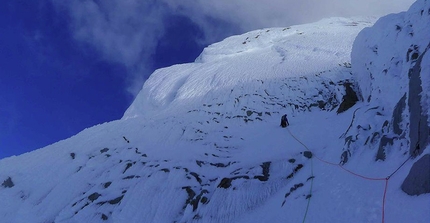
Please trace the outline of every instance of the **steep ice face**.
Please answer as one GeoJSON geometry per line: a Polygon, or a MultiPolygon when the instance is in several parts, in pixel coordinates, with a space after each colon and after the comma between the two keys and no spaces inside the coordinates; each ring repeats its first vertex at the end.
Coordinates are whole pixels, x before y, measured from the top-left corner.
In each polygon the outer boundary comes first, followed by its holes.
{"type": "Polygon", "coordinates": [[[354,43],[352,52],[353,72],[360,85],[361,92],[365,101],[378,100],[378,98],[385,98],[379,102],[386,106],[394,107],[400,97],[408,91],[409,76],[408,75],[410,69],[415,63],[418,58],[425,50],[429,44],[430,31],[429,22],[430,16],[429,7],[430,3],[425,0],[419,0],[411,6],[407,12],[396,14],[392,14],[381,18],[371,27],[362,30],[357,37],[354,43]]]}
{"type": "Polygon", "coordinates": [[[362,142],[356,143],[361,146],[371,142],[380,143],[377,159],[384,159],[387,152],[385,148],[397,144],[410,143],[409,153],[413,155],[415,153],[420,154],[429,143],[429,123],[428,117],[429,111],[429,77],[430,57],[428,52],[430,45],[430,2],[426,0],[419,0],[413,4],[407,12],[385,16],[377,21],[373,27],[363,29],[357,37],[353,45],[352,56],[354,79],[358,81],[363,99],[370,104],[371,111],[365,111],[371,116],[379,116],[379,119],[385,119],[383,126],[372,126],[365,122],[355,124],[362,127],[361,141],[355,136],[353,140],[362,142]],[[409,142],[402,139],[410,138],[409,142]],[[367,131],[371,126],[373,130],[367,131]]]}

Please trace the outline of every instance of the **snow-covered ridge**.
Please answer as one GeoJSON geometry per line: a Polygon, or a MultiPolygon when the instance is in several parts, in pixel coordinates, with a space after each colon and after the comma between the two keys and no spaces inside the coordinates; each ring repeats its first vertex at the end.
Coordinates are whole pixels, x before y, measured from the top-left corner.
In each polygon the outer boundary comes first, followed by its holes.
{"type": "MultiPolygon", "coordinates": [[[[275,82],[279,79],[305,77],[319,75],[323,72],[329,72],[350,65],[350,53],[353,40],[359,31],[372,23],[373,18],[357,18],[353,19],[333,18],[310,24],[279,28],[273,28],[254,31],[231,37],[205,48],[195,63],[178,65],[158,70],[147,80],[134,102],[126,112],[124,118],[139,116],[151,115],[162,111],[188,108],[188,104],[194,106],[196,102],[221,96],[223,101],[231,96],[229,92],[240,85],[244,85],[255,80],[275,82]]],[[[254,89],[246,89],[252,93],[254,89]]]]}

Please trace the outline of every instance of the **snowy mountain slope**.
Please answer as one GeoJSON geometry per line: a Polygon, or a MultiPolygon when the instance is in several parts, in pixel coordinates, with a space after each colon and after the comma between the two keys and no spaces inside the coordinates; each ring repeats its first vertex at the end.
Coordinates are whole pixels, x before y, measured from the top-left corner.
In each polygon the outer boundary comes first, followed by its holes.
{"type": "MultiPolygon", "coordinates": [[[[195,63],[178,65],[156,71],[146,83],[133,104],[126,112],[123,119],[92,127],[72,137],[31,153],[0,160],[0,199],[3,203],[0,207],[0,222],[240,222],[381,222],[384,181],[366,181],[339,168],[305,156],[304,152],[308,147],[320,158],[336,163],[340,161],[346,135],[356,108],[366,109],[368,102],[357,103],[353,108],[336,114],[349,85],[355,87],[349,56],[354,38],[361,29],[372,24],[372,19],[348,19],[334,18],[307,25],[259,30],[228,38],[205,49],[195,63]],[[291,125],[286,130],[279,127],[280,115],[288,113],[291,125]]],[[[429,194],[411,198],[399,189],[413,163],[408,161],[390,180],[387,190],[385,217],[387,222],[426,222],[430,217],[428,210],[429,194]],[[415,209],[404,207],[423,207],[415,209]]],[[[371,150],[363,150],[345,163],[346,168],[370,177],[386,177],[405,160],[402,154],[392,153],[389,162],[374,162],[376,147],[371,150]]],[[[372,118],[374,125],[382,125],[383,119],[372,118]]]]}
{"type": "MultiPolygon", "coordinates": [[[[145,116],[153,116],[162,112],[162,118],[166,112],[189,109],[188,104],[192,106],[204,100],[210,100],[216,97],[224,101],[240,96],[235,88],[249,88],[250,93],[266,81],[281,82],[293,78],[290,84],[294,88],[316,85],[302,80],[308,78],[312,81],[328,80],[339,73],[333,70],[340,70],[344,66],[350,66],[350,48],[357,31],[366,26],[370,25],[369,21],[359,19],[355,20],[335,18],[310,25],[259,30],[228,38],[221,42],[211,45],[204,50],[195,63],[178,65],[156,71],[147,82],[133,104],[127,111],[124,117],[145,116]]],[[[302,89],[303,93],[310,89],[302,89]]],[[[338,77],[339,81],[346,78],[338,77]]],[[[315,94],[314,91],[307,94],[315,94]]],[[[300,102],[305,103],[305,99],[300,102]]]]}

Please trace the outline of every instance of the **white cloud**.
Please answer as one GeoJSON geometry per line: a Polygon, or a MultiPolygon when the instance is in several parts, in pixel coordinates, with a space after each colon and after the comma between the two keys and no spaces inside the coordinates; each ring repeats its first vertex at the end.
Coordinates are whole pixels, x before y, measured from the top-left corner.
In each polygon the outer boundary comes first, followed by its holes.
{"type": "Polygon", "coordinates": [[[144,76],[147,76],[149,71],[148,66],[150,62],[150,57],[155,51],[158,41],[164,34],[164,25],[162,21],[168,10],[163,4],[155,4],[154,2],[146,0],[108,0],[98,1],[87,0],[83,1],[69,1],[65,2],[55,1],[54,3],[57,9],[61,13],[66,12],[70,18],[72,32],[75,39],[97,49],[105,60],[125,65],[128,70],[127,82],[130,82],[127,91],[133,95],[137,94],[144,81],[144,76]]]}
{"type": "Polygon", "coordinates": [[[217,0],[213,1],[201,0],[106,0],[59,1],[52,0],[60,12],[66,11],[70,18],[74,36],[77,40],[88,44],[98,50],[106,60],[123,64],[129,69],[128,79],[130,83],[129,92],[135,95],[139,90],[145,78],[150,73],[151,57],[155,52],[158,41],[165,33],[163,19],[170,14],[178,14],[188,17],[200,27],[205,34],[205,39],[201,40],[205,43],[210,43],[221,39],[230,33],[223,30],[223,26],[212,21],[222,21],[237,28],[236,33],[248,31],[253,29],[277,26],[285,26],[315,21],[327,17],[340,16],[345,17],[363,15],[375,15],[379,16],[394,12],[405,11],[412,4],[413,0],[306,0],[299,1],[295,0],[270,0],[266,1],[258,0],[217,0]]]}
{"type": "Polygon", "coordinates": [[[157,39],[163,35],[163,24],[161,20],[164,14],[163,9],[154,5],[155,7],[145,1],[130,1],[105,0],[98,3],[91,1],[72,1],[70,8],[70,13],[72,20],[74,34],[76,39],[92,44],[106,55],[108,59],[123,63],[127,66],[134,66],[141,58],[141,53],[145,51],[153,52],[157,39]]]}
{"type": "Polygon", "coordinates": [[[237,0],[233,1],[227,0],[208,1],[204,0],[187,0],[175,1],[165,0],[171,7],[185,11],[192,17],[203,19],[206,15],[217,18],[230,22],[239,24],[242,29],[246,30],[276,26],[281,26],[290,25],[315,21],[323,18],[336,16],[347,17],[364,15],[365,16],[371,15],[380,16],[390,13],[404,11],[415,1],[411,0],[311,0],[304,0],[300,1],[294,0],[271,0],[267,1],[255,0],[237,0]]]}

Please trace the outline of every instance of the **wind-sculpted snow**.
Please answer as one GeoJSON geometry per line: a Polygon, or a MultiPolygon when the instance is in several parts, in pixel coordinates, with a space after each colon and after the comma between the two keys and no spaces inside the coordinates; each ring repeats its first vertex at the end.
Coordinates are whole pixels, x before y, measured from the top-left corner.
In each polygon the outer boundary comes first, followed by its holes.
{"type": "MultiPolygon", "coordinates": [[[[253,93],[256,81],[268,82],[272,83],[280,80],[288,84],[288,78],[295,79],[313,77],[326,73],[322,79],[328,79],[340,72],[333,72],[345,66],[350,66],[350,51],[353,39],[359,30],[371,24],[368,20],[335,18],[324,20],[310,25],[266,29],[254,31],[237,36],[230,37],[219,43],[213,44],[204,50],[195,63],[178,65],[158,70],[147,80],[138,96],[125,114],[124,118],[139,116],[151,116],[162,113],[186,109],[198,102],[217,98],[223,101],[231,98],[232,91],[237,91],[238,87],[247,88],[246,91],[253,93]]],[[[290,95],[290,100],[304,101],[303,99],[290,95]]]]}
{"type": "MultiPolygon", "coordinates": [[[[21,223],[74,223],[89,222],[94,223],[187,222],[244,222],[379,222],[382,217],[382,195],[383,185],[379,182],[364,181],[340,169],[315,160],[316,156],[334,163],[339,163],[345,140],[352,132],[377,128],[385,124],[378,114],[381,109],[373,109],[366,103],[360,103],[338,114],[337,110],[347,92],[358,88],[352,74],[349,55],[354,37],[362,28],[372,24],[368,19],[346,19],[334,18],[307,25],[259,30],[228,38],[205,49],[195,63],[178,65],[156,71],[145,84],[141,92],[122,119],[89,128],[70,138],[30,153],[0,160],[0,222],[21,223]],[[290,124],[287,130],[279,126],[280,116],[287,113],[290,124]],[[356,120],[372,123],[356,130],[352,124],[356,120]],[[355,117],[355,109],[371,111],[364,116],[355,117]]],[[[412,164],[407,162],[404,168],[391,178],[387,193],[386,216],[387,222],[425,222],[429,217],[427,195],[411,199],[398,189],[412,164]],[[407,207],[423,206],[412,217],[407,207]]],[[[371,177],[384,177],[391,173],[403,157],[398,155],[392,162],[374,163],[374,150],[363,150],[359,158],[352,159],[345,164],[347,168],[371,177]]]]}

